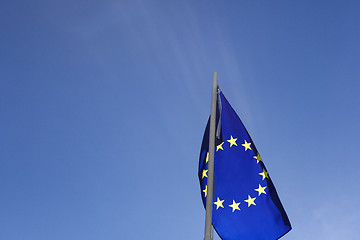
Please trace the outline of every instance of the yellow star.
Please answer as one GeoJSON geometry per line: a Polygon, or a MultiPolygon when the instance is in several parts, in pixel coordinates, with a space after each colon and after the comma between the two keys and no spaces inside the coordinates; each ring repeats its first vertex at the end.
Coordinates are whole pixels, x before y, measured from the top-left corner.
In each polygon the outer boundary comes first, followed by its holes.
{"type": "Polygon", "coordinates": [[[202,175],[202,179],[205,177],[209,177],[207,175],[207,171],[209,170],[203,170],[202,175]]]}
{"type": "Polygon", "coordinates": [[[245,151],[249,150],[248,149],[252,150],[250,146],[251,144],[252,143],[247,143],[246,139],[245,141],[244,139],[245,143],[241,145],[245,147],[245,151]]]}
{"type": "Polygon", "coordinates": [[[268,172],[264,171],[266,170],[264,168],[262,173],[259,173],[259,176],[260,174],[263,178],[261,179],[263,180],[266,178],[270,178],[268,176],[268,172]]]}
{"type": "Polygon", "coordinates": [[[222,142],[222,143],[218,145],[216,151],[220,150],[219,149],[223,150],[223,147],[222,146],[224,142],[222,142]]]}
{"type": "Polygon", "coordinates": [[[260,155],[259,154],[258,152],[256,157],[255,155],[253,158],[257,159],[257,163],[260,163],[258,162],[262,161],[262,159],[260,155]]]}
{"type": "Polygon", "coordinates": [[[230,148],[232,145],[236,145],[237,146],[236,142],[237,138],[234,139],[232,136],[233,135],[229,136],[232,137],[228,140],[227,140],[230,144],[230,148]]]}
{"type": "Polygon", "coordinates": [[[208,162],[209,154],[209,152],[207,152],[206,159],[206,164],[208,162]]]}
{"type": "Polygon", "coordinates": [[[249,194],[248,197],[248,199],[247,200],[243,200],[248,203],[248,207],[250,207],[250,205],[256,205],[254,201],[255,201],[256,197],[255,198],[251,198],[249,194]]]}
{"type": "Polygon", "coordinates": [[[213,203],[217,206],[216,210],[217,209],[220,207],[224,208],[223,205],[224,200],[220,200],[218,197],[216,202],[213,203]]]}
{"type": "Polygon", "coordinates": [[[207,184],[204,190],[202,190],[204,193],[206,198],[207,194],[207,184]]]}
{"type": "Polygon", "coordinates": [[[237,203],[233,200],[233,203],[230,205],[229,206],[233,209],[232,212],[234,212],[236,210],[240,210],[240,208],[238,207],[240,203],[241,202],[237,203]]]}
{"type": "Polygon", "coordinates": [[[265,190],[266,186],[264,187],[262,187],[259,183],[259,188],[258,188],[254,190],[258,192],[258,196],[259,196],[263,193],[266,194],[265,190]]]}

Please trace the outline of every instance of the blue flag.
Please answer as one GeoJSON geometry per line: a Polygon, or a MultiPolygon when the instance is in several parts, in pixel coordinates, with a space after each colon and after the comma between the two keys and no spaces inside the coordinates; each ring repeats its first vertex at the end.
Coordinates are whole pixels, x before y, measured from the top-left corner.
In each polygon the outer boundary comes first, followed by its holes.
{"type": "MultiPolygon", "coordinates": [[[[243,124],[222,93],[219,90],[217,103],[216,130],[214,180],[213,205],[213,218],[212,222],[215,229],[219,235],[223,240],[273,240],[278,239],[291,230],[290,222],[280,201],[274,186],[262,160],[253,142],[243,124]]],[[[202,199],[205,207],[206,206],[209,139],[209,121],[205,131],[201,149],[198,174],[200,182],[202,199]]]]}

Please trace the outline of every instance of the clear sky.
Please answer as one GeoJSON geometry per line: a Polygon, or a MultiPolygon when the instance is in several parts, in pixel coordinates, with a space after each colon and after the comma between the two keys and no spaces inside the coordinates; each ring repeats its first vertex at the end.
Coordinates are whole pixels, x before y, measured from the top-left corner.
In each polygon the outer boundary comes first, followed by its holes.
{"type": "Polygon", "coordinates": [[[0,2],[0,240],[73,240],[164,239],[178,240],[203,238],[205,213],[202,204],[197,176],[198,158],[203,134],[210,110],[212,72],[217,71],[221,89],[246,126],[259,151],[276,187],[293,227],[283,240],[324,239],[331,240],[359,238],[360,215],[359,158],[360,106],[360,1],[269,1],[257,0],[217,1],[113,0],[91,1],[68,0],[58,1],[23,1],[13,0],[0,2]]]}

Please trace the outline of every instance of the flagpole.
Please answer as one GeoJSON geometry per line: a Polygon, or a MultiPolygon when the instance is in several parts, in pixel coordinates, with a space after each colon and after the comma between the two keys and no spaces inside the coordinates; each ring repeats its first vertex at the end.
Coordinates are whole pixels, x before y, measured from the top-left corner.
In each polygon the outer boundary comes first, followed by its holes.
{"type": "Polygon", "coordinates": [[[209,146],[209,155],[208,166],[207,189],[206,206],[205,227],[205,233],[204,240],[211,240],[212,215],[213,201],[213,187],[214,165],[215,143],[215,138],[216,112],[217,90],[218,89],[217,72],[213,73],[212,89],[211,112],[210,123],[209,146]]]}

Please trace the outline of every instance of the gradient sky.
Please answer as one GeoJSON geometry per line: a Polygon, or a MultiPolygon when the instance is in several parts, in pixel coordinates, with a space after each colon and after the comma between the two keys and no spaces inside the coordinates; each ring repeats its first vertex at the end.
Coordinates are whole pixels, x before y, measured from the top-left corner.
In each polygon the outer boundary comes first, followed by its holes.
{"type": "Polygon", "coordinates": [[[58,1],[23,1],[13,0],[0,2],[0,226],[0,240],[74,240],[163,239],[178,240],[203,238],[205,213],[202,204],[197,176],[198,158],[203,134],[210,110],[212,72],[217,72],[221,89],[246,126],[259,151],[276,187],[293,227],[283,239],[292,240],[317,239],[357,239],[360,234],[360,197],[359,176],[360,89],[360,1],[267,1],[259,0],[217,1],[113,0],[91,1],[68,0],[58,1]]]}

